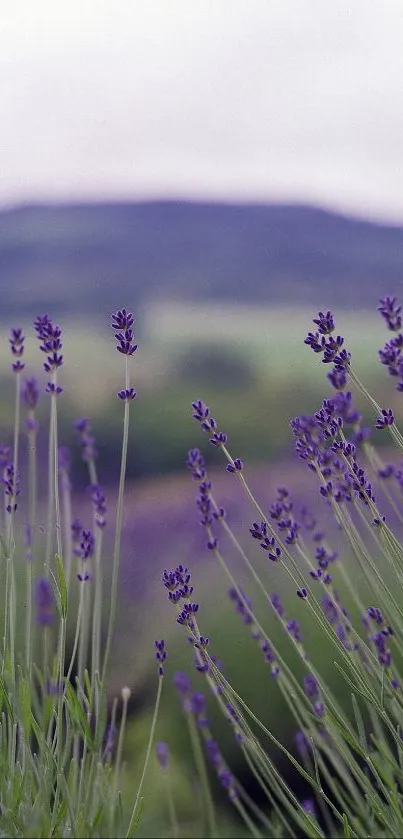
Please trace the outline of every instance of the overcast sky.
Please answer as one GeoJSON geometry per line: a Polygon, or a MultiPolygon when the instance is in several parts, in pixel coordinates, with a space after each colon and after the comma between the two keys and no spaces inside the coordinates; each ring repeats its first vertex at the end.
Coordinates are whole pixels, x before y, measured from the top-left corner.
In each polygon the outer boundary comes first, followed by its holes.
{"type": "Polygon", "coordinates": [[[56,200],[181,197],[227,200],[292,200],[316,202],[369,216],[403,220],[403,0],[142,0],[0,0],[0,204],[37,200],[56,200]]]}

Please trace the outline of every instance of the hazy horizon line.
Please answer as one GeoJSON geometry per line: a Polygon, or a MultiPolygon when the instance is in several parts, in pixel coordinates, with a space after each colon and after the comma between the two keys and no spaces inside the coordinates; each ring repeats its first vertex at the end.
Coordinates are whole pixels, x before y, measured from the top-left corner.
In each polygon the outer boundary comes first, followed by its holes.
{"type": "Polygon", "coordinates": [[[131,197],[126,195],[106,196],[49,197],[31,198],[0,201],[0,215],[21,210],[69,207],[73,208],[103,206],[161,205],[178,204],[231,207],[263,207],[296,208],[313,210],[353,220],[360,221],[382,226],[403,228],[403,218],[381,211],[377,213],[346,205],[344,202],[323,201],[286,197],[282,198],[273,196],[273,198],[245,197],[190,196],[182,193],[168,195],[156,193],[152,195],[147,194],[131,197]]]}

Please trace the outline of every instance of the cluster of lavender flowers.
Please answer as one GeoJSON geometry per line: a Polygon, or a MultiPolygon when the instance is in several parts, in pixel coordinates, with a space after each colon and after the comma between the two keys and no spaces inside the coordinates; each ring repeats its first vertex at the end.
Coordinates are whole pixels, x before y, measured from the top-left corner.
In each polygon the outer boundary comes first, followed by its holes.
{"type": "Polygon", "coordinates": [[[154,737],[163,680],[166,655],[164,639],[154,642],[158,687],[150,739],[134,804],[129,815],[123,816],[121,805],[123,746],[131,688],[121,688],[121,708],[118,722],[119,699],[108,712],[108,672],[114,632],[127,449],[129,406],[137,394],[131,384],[129,362],[136,350],[133,313],[123,308],[111,316],[117,352],[125,357],[124,386],[116,394],[123,403],[124,421],[119,489],[116,513],[110,515],[105,494],[98,477],[96,441],[88,418],[79,418],[74,424],[88,476],[87,492],[91,503],[92,520],[84,523],[82,501],[77,514],[70,452],[59,439],[58,412],[63,401],[59,375],[64,362],[61,328],[47,315],[39,316],[34,323],[46,377],[43,387],[33,375],[25,379],[25,336],[21,328],[12,328],[9,340],[16,391],[13,446],[0,445],[0,475],[4,502],[0,510],[0,558],[2,601],[0,643],[1,724],[0,753],[0,835],[17,837],[44,836],[134,836],[142,807],[144,780],[154,737]],[[41,397],[49,400],[48,469],[38,461],[38,435],[42,433],[38,417],[38,403],[41,397]],[[38,538],[38,469],[48,474],[45,541],[38,538]],[[105,555],[104,534],[111,520],[115,523],[113,562],[105,555]],[[112,565],[112,581],[108,599],[104,597],[106,569],[112,565]],[[22,463],[20,441],[25,433],[29,464],[22,463]]]}
{"type": "MultiPolygon", "coordinates": [[[[239,542],[224,508],[216,501],[204,456],[197,448],[190,450],[186,464],[198,489],[196,503],[200,523],[206,534],[206,547],[229,581],[229,598],[274,678],[266,685],[267,701],[285,705],[296,729],[294,752],[260,721],[211,651],[215,641],[202,635],[203,607],[196,599],[189,569],[180,566],[164,571],[163,582],[180,628],[184,629],[195,654],[195,678],[204,680],[205,690],[193,692],[188,674],[178,673],[174,679],[188,723],[196,765],[200,765],[196,744],[200,743],[248,836],[366,837],[403,835],[403,678],[401,653],[403,638],[403,511],[388,479],[395,478],[399,491],[403,486],[403,468],[397,457],[403,452],[403,440],[391,408],[380,406],[362,383],[344,339],[336,333],[333,313],[319,312],[304,343],[332,367],[326,378],[332,390],[315,412],[290,420],[297,455],[319,482],[315,511],[296,505],[288,488],[280,486],[269,508],[263,509],[251,490],[243,460],[231,454],[228,437],[201,398],[192,403],[192,415],[213,446],[222,450],[228,472],[236,478],[250,505],[250,554],[239,542]],[[254,799],[229,767],[207,717],[206,696],[218,705],[258,791],[254,799]],[[243,561],[253,583],[263,593],[267,609],[255,609],[249,596],[239,587],[230,562],[221,551],[220,530],[224,532],[243,561]],[[396,458],[384,464],[375,446],[377,433],[389,434],[398,451],[396,458]],[[365,396],[373,413],[373,422],[364,427],[362,413],[355,404],[355,393],[365,396]],[[282,592],[270,590],[272,562],[283,575],[282,592]],[[291,785],[273,755],[273,746],[297,777],[291,785]],[[331,513],[338,527],[328,536],[318,522],[321,507],[326,521],[331,513]],[[256,546],[268,561],[265,572],[253,557],[256,546]],[[325,648],[327,664],[319,653],[325,648]]],[[[403,392],[403,343],[401,308],[395,297],[382,297],[378,308],[393,336],[379,352],[379,360],[398,381],[396,390],[403,392]]],[[[205,777],[202,786],[208,835],[215,835],[211,791],[205,777]]],[[[166,772],[169,765],[167,744],[159,744],[160,762],[166,772]]],[[[240,661],[240,668],[247,671],[247,662],[240,661]]]]}

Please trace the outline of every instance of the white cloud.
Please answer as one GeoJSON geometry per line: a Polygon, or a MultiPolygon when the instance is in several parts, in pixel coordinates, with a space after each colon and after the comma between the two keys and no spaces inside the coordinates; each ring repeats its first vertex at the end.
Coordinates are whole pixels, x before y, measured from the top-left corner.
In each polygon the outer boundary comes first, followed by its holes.
{"type": "Polygon", "coordinates": [[[0,198],[1,202],[47,198],[145,197],[163,195],[258,200],[277,198],[321,201],[374,215],[383,214],[403,219],[403,158],[401,101],[403,90],[403,9],[400,0],[337,0],[183,0],[71,0],[67,3],[44,0],[9,0],[9,11],[0,18],[0,198]]]}

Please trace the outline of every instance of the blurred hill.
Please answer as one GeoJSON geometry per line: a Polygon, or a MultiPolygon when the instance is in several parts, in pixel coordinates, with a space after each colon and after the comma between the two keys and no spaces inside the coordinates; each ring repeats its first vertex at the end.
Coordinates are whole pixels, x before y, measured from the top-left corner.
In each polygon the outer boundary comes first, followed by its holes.
{"type": "Polygon", "coordinates": [[[1,318],[32,316],[49,310],[54,317],[91,314],[92,319],[116,308],[117,302],[136,306],[136,311],[163,295],[165,300],[214,301],[284,305],[336,306],[340,308],[373,308],[381,294],[398,292],[403,277],[403,229],[339,215],[319,208],[293,205],[243,205],[160,201],[150,202],[109,204],[24,206],[0,211],[0,264],[1,318]]]}

